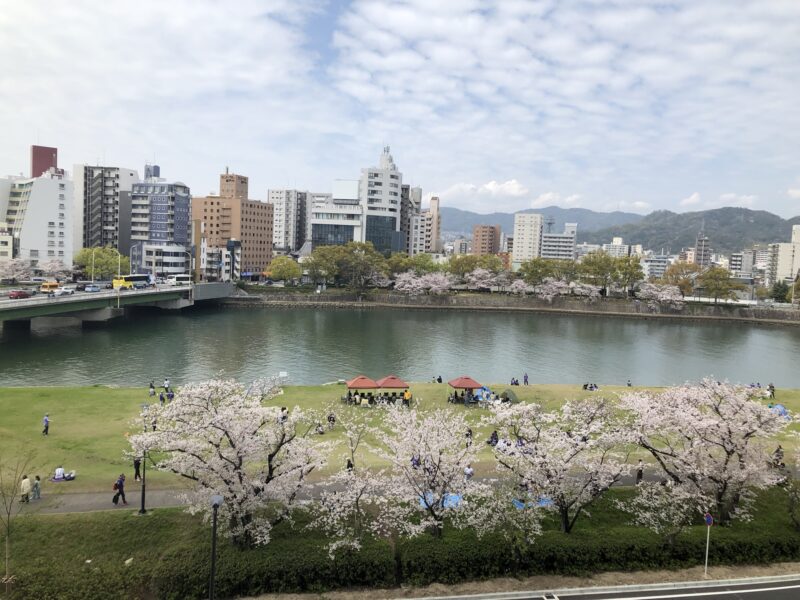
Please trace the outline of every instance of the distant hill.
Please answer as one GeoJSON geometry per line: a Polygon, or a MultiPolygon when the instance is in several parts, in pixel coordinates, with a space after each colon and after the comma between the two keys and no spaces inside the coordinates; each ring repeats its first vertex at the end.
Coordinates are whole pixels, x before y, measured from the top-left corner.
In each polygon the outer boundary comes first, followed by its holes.
{"type": "MultiPolygon", "coordinates": [[[[527,209],[519,212],[530,213],[538,213],[554,219],[553,231],[562,231],[565,222],[575,222],[579,224],[578,231],[594,231],[620,225],[636,223],[644,219],[642,215],[617,211],[608,213],[598,212],[580,208],[571,208],[567,209],[554,206],[537,209],[527,209]]],[[[514,214],[497,212],[488,214],[481,214],[450,207],[441,207],[442,231],[467,234],[471,235],[473,226],[480,224],[499,224],[503,232],[509,235],[513,233],[514,214]]]]}
{"type": "Polygon", "coordinates": [[[793,224],[800,224],[800,216],[787,220],[766,211],[755,211],[743,208],[726,207],[712,210],[683,213],[675,213],[668,211],[656,211],[633,223],[620,224],[601,229],[578,228],[578,242],[600,243],[608,242],[614,237],[622,237],[627,244],[640,244],[655,251],[663,249],[674,254],[686,247],[694,247],[698,230],[704,226],[713,252],[726,253],[736,252],[756,244],[789,241],[793,224]]]}

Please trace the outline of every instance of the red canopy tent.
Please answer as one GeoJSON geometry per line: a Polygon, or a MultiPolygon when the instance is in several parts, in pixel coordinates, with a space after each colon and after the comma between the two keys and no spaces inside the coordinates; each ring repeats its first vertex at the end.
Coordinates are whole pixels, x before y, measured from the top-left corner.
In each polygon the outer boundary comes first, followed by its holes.
{"type": "Polygon", "coordinates": [[[394,375],[389,375],[379,380],[378,379],[376,383],[378,388],[383,389],[406,389],[410,386],[398,377],[394,375]]]}
{"type": "Polygon", "coordinates": [[[449,381],[448,384],[452,387],[458,389],[477,389],[482,387],[482,385],[470,377],[466,376],[462,376],[449,381]]]}
{"type": "Polygon", "coordinates": [[[346,382],[347,388],[350,389],[376,389],[380,386],[373,380],[363,375],[359,375],[353,379],[346,382]]]}

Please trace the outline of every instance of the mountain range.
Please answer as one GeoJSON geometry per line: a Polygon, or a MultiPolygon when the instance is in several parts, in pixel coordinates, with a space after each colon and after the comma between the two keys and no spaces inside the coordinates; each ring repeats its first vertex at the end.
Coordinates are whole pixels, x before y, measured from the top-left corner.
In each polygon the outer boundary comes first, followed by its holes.
{"type": "MultiPolygon", "coordinates": [[[[800,215],[787,220],[766,211],[756,211],[744,208],[728,207],[703,211],[676,213],[664,210],[651,213],[646,216],[621,212],[604,213],[583,209],[564,209],[556,207],[548,207],[540,209],[520,211],[539,213],[554,219],[553,232],[561,231],[564,222],[578,222],[578,242],[598,243],[609,243],[612,237],[622,237],[627,244],[641,244],[648,249],[676,253],[685,248],[694,246],[697,234],[703,227],[713,252],[726,253],[736,252],[756,244],[790,241],[792,225],[800,224],[800,215]]],[[[513,213],[495,213],[484,215],[443,206],[442,211],[442,231],[470,233],[473,224],[500,224],[504,232],[511,235],[513,231],[513,213]]]]}

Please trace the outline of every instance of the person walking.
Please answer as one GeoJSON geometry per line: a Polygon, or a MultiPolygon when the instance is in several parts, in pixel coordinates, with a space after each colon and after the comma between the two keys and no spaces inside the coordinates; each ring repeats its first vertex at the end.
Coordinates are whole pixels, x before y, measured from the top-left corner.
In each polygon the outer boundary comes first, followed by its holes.
{"type": "Polygon", "coordinates": [[[133,461],[134,471],[135,469],[134,477],[135,481],[141,481],[141,474],[140,470],[141,464],[141,458],[137,456],[138,457],[135,457],[133,461]]]}
{"type": "Polygon", "coordinates": [[[527,372],[526,374],[525,372],[523,378],[524,384],[525,386],[529,385],[529,380],[527,372]]]}
{"type": "Polygon", "coordinates": [[[635,483],[637,486],[642,482],[643,478],[643,472],[644,464],[642,459],[639,459],[637,466],[635,483]]]}
{"type": "Polygon", "coordinates": [[[41,497],[41,485],[40,476],[36,475],[33,483],[32,490],[32,500],[39,500],[41,497]]]}
{"type": "Polygon", "coordinates": [[[125,479],[125,474],[120,474],[113,487],[116,493],[112,499],[113,504],[116,506],[121,498],[124,505],[128,504],[126,500],[124,491],[125,479]]]}
{"type": "Polygon", "coordinates": [[[162,407],[165,405],[165,396],[163,390],[159,395],[159,402],[162,407]]]}
{"type": "Polygon", "coordinates": [[[165,378],[164,380],[163,387],[165,391],[169,391],[170,387],[170,382],[169,378],[165,378]]]}
{"type": "Polygon", "coordinates": [[[470,463],[465,467],[464,472],[464,480],[465,482],[469,482],[472,478],[474,475],[474,470],[470,463]]]}
{"type": "Polygon", "coordinates": [[[23,475],[20,486],[20,492],[21,496],[20,501],[22,503],[28,503],[31,489],[31,483],[27,475],[23,475]]]}
{"type": "Polygon", "coordinates": [[[465,432],[466,443],[466,447],[468,448],[472,445],[473,437],[473,433],[472,429],[468,427],[466,433],[465,432]]]}
{"type": "Polygon", "coordinates": [[[149,385],[149,395],[150,397],[154,397],[155,395],[155,390],[154,381],[151,380],[150,384],[149,385]]]}
{"type": "Polygon", "coordinates": [[[47,436],[49,435],[49,425],[50,421],[48,412],[46,413],[43,418],[43,422],[42,420],[43,426],[42,435],[47,436]]]}

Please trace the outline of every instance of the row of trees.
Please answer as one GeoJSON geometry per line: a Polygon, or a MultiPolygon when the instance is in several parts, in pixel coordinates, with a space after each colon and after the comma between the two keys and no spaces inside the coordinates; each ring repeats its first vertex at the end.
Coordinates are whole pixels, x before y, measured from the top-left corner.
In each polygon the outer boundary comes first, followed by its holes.
{"type": "Polygon", "coordinates": [[[129,257],[119,255],[116,249],[109,247],[98,247],[96,248],[82,248],[73,259],[73,268],[67,267],[61,259],[52,258],[38,263],[35,267],[31,265],[30,260],[18,258],[0,262],[0,279],[10,279],[16,281],[28,281],[33,277],[38,275],[58,279],[69,277],[76,270],[83,272],[85,276],[94,279],[108,279],[119,272],[129,274],[129,257]]]}
{"type": "MultiPolygon", "coordinates": [[[[358,548],[366,536],[441,534],[444,527],[473,528],[479,535],[493,530],[528,543],[537,536],[547,511],[554,511],[564,533],[569,533],[588,508],[631,472],[631,450],[650,454],[663,480],[660,485],[641,485],[635,497],[623,505],[643,525],[669,536],[696,520],[707,510],[723,524],[748,516],[754,491],[780,483],[784,473],[772,467],[770,447],[791,422],[762,404],[751,389],[707,380],[695,385],[680,386],[658,393],[634,391],[615,401],[599,397],[567,402],[553,411],[535,403],[497,406],[483,420],[479,429],[498,433],[494,451],[497,479],[475,480],[465,470],[476,461],[483,442],[464,436],[470,426],[462,411],[441,409],[427,411],[387,407],[379,424],[358,411],[340,415],[336,425],[342,425],[349,465],[325,481],[321,495],[301,509],[311,511],[311,527],[323,530],[332,541],[331,553],[342,547],[358,548]],[[377,458],[380,469],[367,469],[377,458]]],[[[328,411],[282,410],[270,405],[280,391],[274,380],[246,386],[232,381],[212,381],[183,387],[170,405],[153,408],[159,429],[131,436],[132,454],[153,456],[158,469],[174,472],[194,482],[189,511],[210,516],[208,496],[219,493],[226,499],[221,509],[227,534],[239,545],[268,544],[272,527],[299,509],[298,498],[310,475],[332,456],[333,444],[313,432],[328,411]]]]}
{"type": "Polygon", "coordinates": [[[36,267],[32,267],[29,260],[17,258],[5,261],[0,261],[0,279],[8,279],[16,282],[21,281],[28,281],[37,274],[47,277],[59,279],[70,275],[71,271],[61,260],[55,259],[50,259],[41,263],[36,267]]]}

